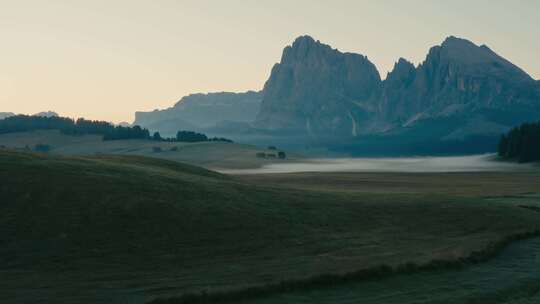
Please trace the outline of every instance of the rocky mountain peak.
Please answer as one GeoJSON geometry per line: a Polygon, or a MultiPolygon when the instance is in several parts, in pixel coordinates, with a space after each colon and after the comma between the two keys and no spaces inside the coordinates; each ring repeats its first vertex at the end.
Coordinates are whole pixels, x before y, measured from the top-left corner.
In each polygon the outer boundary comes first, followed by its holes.
{"type": "Polygon", "coordinates": [[[365,56],[349,53],[343,53],[308,36],[301,36],[284,49],[281,62],[275,65],[269,78],[264,87],[264,96],[260,111],[256,121],[256,126],[265,129],[282,129],[315,135],[323,134],[327,136],[344,133],[351,135],[356,133],[356,122],[364,111],[368,111],[374,106],[369,104],[369,100],[378,91],[381,81],[380,76],[376,68],[365,56]]]}
{"type": "Polygon", "coordinates": [[[440,46],[436,46],[430,49],[425,61],[422,65],[427,66],[448,66],[449,71],[455,71],[459,70],[472,76],[479,76],[486,75],[507,78],[509,77],[514,78],[519,82],[524,81],[531,81],[532,79],[528,74],[507,60],[497,54],[484,44],[480,46],[466,39],[449,36],[440,46]]]}
{"type": "Polygon", "coordinates": [[[294,64],[295,62],[302,61],[309,62],[312,64],[320,64],[324,62],[325,58],[327,58],[338,51],[331,48],[330,46],[314,40],[311,36],[299,36],[290,46],[285,47],[282,54],[281,63],[284,64],[294,64]]]}
{"type": "Polygon", "coordinates": [[[451,35],[452,36],[449,36],[442,42],[441,47],[446,48],[465,48],[469,47],[473,48],[477,47],[474,43],[469,40],[451,35]]]}
{"type": "Polygon", "coordinates": [[[411,81],[414,77],[415,71],[415,65],[403,58],[399,58],[399,60],[395,63],[393,68],[391,72],[389,72],[386,78],[386,82],[407,82],[411,81]]]}

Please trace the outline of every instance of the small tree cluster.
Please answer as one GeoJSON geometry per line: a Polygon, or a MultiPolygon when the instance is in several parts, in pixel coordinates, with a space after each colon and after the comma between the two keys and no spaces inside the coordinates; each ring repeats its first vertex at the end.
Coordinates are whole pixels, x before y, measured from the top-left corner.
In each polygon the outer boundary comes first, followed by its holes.
{"type": "Polygon", "coordinates": [[[204,134],[191,131],[178,131],[176,137],[177,141],[182,142],[201,142],[208,141],[208,137],[204,134]]]}
{"type": "Polygon", "coordinates": [[[103,140],[110,140],[133,139],[146,139],[150,138],[149,130],[144,129],[139,126],[129,127],[116,126],[104,135],[103,140]]]}
{"type": "Polygon", "coordinates": [[[221,137],[212,137],[214,138],[209,138],[208,141],[215,141],[222,142],[233,143],[233,141],[229,139],[221,137]]]}

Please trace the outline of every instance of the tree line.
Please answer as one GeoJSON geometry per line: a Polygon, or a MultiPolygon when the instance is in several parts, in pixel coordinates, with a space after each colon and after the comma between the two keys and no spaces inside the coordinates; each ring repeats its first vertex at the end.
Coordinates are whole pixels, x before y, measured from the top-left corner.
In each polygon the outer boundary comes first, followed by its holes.
{"type": "Polygon", "coordinates": [[[498,147],[498,155],[503,158],[506,159],[516,160],[520,162],[527,162],[540,161],[540,122],[535,123],[526,123],[509,131],[507,134],[502,135],[498,147]]]}
{"type": "Polygon", "coordinates": [[[59,130],[61,133],[69,135],[84,135],[89,134],[102,135],[104,140],[133,139],[146,139],[150,137],[149,131],[139,126],[130,127],[116,126],[104,121],[98,121],[88,120],[81,118],[74,120],[70,118],[60,117],[47,117],[37,116],[17,115],[0,120],[0,134],[18,132],[24,132],[38,130],[59,130]]]}
{"type": "Polygon", "coordinates": [[[216,137],[208,138],[205,134],[189,131],[179,131],[175,138],[162,138],[158,131],[151,136],[148,130],[139,126],[116,126],[106,121],[88,120],[81,118],[75,120],[70,118],[53,116],[49,117],[21,115],[17,115],[0,120],[0,134],[19,132],[25,132],[39,130],[58,130],[62,133],[68,135],[85,135],[89,134],[96,135],[103,135],[103,140],[142,139],[161,141],[186,142],[215,141],[233,142],[230,139],[216,137]]]}
{"type": "Polygon", "coordinates": [[[221,137],[211,137],[211,138],[204,134],[191,131],[181,130],[177,132],[176,137],[172,138],[165,138],[161,137],[160,133],[156,132],[152,135],[151,139],[156,141],[175,142],[197,142],[214,141],[227,142],[232,143],[233,141],[229,139],[221,137]]]}

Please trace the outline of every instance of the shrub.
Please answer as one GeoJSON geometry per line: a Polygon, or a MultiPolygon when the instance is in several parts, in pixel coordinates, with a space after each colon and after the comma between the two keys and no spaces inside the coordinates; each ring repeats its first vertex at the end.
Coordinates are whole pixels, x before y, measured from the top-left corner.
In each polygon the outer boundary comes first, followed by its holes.
{"type": "Polygon", "coordinates": [[[286,159],[286,153],[282,151],[279,151],[278,154],[278,158],[282,159],[286,159]]]}
{"type": "Polygon", "coordinates": [[[259,158],[266,158],[266,153],[262,152],[258,152],[257,154],[256,152],[256,157],[259,158]]]}
{"type": "Polygon", "coordinates": [[[201,142],[208,141],[208,137],[204,134],[198,133],[191,131],[178,131],[176,137],[177,141],[182,142],[201,142]]]}
{"type": "Polygon", "coordinates": [[[233,143],[233,141],[229,139],[220,137],[212,137],[214,138],[210,138],[209,141],[217,141],[222,142],[233,143]]]}
{"type": "Polygon", "coordinates": [[[156,153],[162,152],[162,148],[160,147],[154,146],[152,149],[153,152],[156,153]]]}
{"type": "Polygon", "coordinates": [[[153,140],[158,141],[162,141],[162,138],[159,132],[155,132],[152,137],[153,140]]]}
{"type": "Polygon", "coordinates": [[[179,150],[177,146],[174,146],[170,148],[171,149],[169,150],[174,152],[179,150]]]}

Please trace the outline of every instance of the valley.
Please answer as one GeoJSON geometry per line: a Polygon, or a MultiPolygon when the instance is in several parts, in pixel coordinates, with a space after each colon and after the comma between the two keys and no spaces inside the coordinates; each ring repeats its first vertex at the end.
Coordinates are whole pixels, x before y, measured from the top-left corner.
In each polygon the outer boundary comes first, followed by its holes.
{"type": "Polygon", "coordinates": [[[540,79],[538,26],[540,1],[301,1],[227,1],[205,0],[161,1],[39,1],[0,3],[2,47],[0,84],[0,304],[54,303],[139,304],[355,304],[540,304],[540,79]]]}

